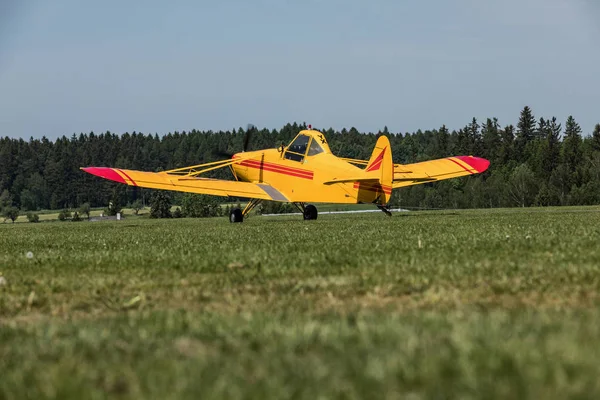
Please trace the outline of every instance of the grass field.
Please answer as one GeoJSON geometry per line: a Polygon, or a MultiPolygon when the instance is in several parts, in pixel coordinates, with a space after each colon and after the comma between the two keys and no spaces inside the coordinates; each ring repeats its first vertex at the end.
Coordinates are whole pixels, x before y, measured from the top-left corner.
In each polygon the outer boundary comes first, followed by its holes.
{"type": "Polygon", "coordinates": [[[402,213],[389,218],[379,214],[321,216],[317,221],[303,221],[294,216],[252,217],[242,224],[229,224],[226,219],[131,220],[103,222],[22,224],[0,224],[0,395],[0,399],[179,398],[421,399],[470,398],[600,399],[600,207],[580,208],[402,213]]]}
{"type": "MultiPolygon", "coordinates": [[[[319,212],[328,211],[339,211],[362,210],[373,210],[373,206],[369,204],[323,204],[319,205],[319,212]]],[[[42,222],[58,221],[59,211],[53,210],[43,210],[34,212],[39,215],[39,221],[42,222]]],[[[140,217],[147,217],[150,213],[150,207],[144,207],[143,209],[139,210],[137,216],[132,208],[125,208],[122,210],[122,214],[125,218],[134,219],[140,217]]],[[[28,211],[22,211],[14,223],[29,223],[27,216],[28,211]]],[[[90,217],[97,217],[105,213],[102,208],[97,208],[90,211],[90,217]]],[[[226,206],[236,207],[238,202],[221,204],[224,210],[226,206]]],[[[182,208],[179,206],[172,206],[170,211],[174,211],[178,208],[182,208]]],[[[10,220],[6,219],[3,223],[12,223],[10,220]]],[[[79,217],[86,219],[86,216],[83,215],[79,217]]],[[[69,219],[63,222],[71,222],[69,219]]],[[[241,204],[245,207],[245,202],[241,204]]],[[[71,212],[77,211],[75,208],[71,212]]]]}

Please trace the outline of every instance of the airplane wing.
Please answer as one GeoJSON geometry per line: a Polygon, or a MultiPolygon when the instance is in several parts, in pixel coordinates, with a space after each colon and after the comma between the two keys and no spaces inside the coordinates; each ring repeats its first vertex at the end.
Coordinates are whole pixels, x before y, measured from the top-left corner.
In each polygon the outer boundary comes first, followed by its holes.
{"type": "Polygon", "coordinates": [[[264,184],[205,178],[200,178],[195,176],[171,174],[166,172],[149,172],[103,167],[89,167],[80,169],[86,172],[103,178],[132,186],[147,188],[168,190],[211,195],[250,198],[287,202],[288,200],[282,193],[270,185],[264,184]]]}
{"type": "Polygon", "coordinates": [[[481,173],[485,171],[489,166],[490,162],[482,158],[470,156],[458,156],[409,164],[394,164],[393,188],[397,188],[442,180],[481,173]]]}

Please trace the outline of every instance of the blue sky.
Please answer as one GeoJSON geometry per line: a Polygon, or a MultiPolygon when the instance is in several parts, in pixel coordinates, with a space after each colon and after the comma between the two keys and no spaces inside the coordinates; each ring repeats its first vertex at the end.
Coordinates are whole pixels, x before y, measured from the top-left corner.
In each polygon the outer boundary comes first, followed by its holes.
{"type": "Polygon", "coordinates": [[[0,3],[0,136],[47,138],[92,131],[163,133],[178,130],[225,130],[253,123],[260,127],[279,128],[287,122],[304,121],[318,127],[339,129],[353,126],[362,131],[376,131],[386,125],[394,133],[436,128],[444,124],[456,130],[474,118],[498,117],[501,124],[516,123],[520,109],[529,104],[537,117],[556,116],[563,121],[572,113],[587,135],[600,120],[600,5],[594,0],[420,0],[303,0],[140,1],[8,0],[0,3]]]}

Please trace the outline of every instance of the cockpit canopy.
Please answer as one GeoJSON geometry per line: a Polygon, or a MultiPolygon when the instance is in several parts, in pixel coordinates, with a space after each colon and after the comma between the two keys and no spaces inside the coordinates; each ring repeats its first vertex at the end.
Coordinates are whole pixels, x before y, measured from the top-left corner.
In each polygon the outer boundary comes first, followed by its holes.
{"type": "Polygon", "coordinates": [[[284,151],[284,158],[287,159],[299,162],[304,162],[305,157],[309,157],[324,153],[330,153],[330,150],[324,135],[320,132],[313,130],[304,130],[299,133],[284,151]]]}

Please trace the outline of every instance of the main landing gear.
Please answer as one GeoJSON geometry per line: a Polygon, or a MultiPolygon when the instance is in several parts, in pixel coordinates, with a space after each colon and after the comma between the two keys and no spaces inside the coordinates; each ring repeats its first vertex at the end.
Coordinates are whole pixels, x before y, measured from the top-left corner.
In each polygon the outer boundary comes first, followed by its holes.
{"type": "Polygon", "coordinates": [[[232,209],[230,212],[229,219],[231,223],[239,223],[243,222],[244,218],[258,205],[263,201],[260,199],[252,199],[246,206],[243,211],[238,208],[232,209]]]}
{"type": "Polygon", "coordinates": [[[238,208],[234,209],[233,208],[230,212],[229,219],[231,223],[234,223],[243,222],[243,217],[242,210],[241,210],[238,208]]]}
{"type": "MultiPolygon", "coordinates": [[[[252,199],[248,204],[243,210],[236,208],[230,211],[229,218],[230,223],[241,223],[248,214],[251,211],[258,205],[263,201],[259,199],[252,199]]],[[[306,205],[303,203],[293,203],[302,213],[304,220],[316,220],[318,216],[317,208],[311,204],[306,205]]]]}
{"type": "Polygon", "coordinates": [[[312,204],[298,203],[293,203],[296,208],[302,213],[304,221],[305,220],[316,220],[318,216],[317,208],[313,205],[312,204]]]}
{"type": "Polygon", "coordinates": [[[318,215],[318,214],[317,210],[315,206],[309,204],[304,207],[303,216],[304,220],[316,220],[318,215]]]}

